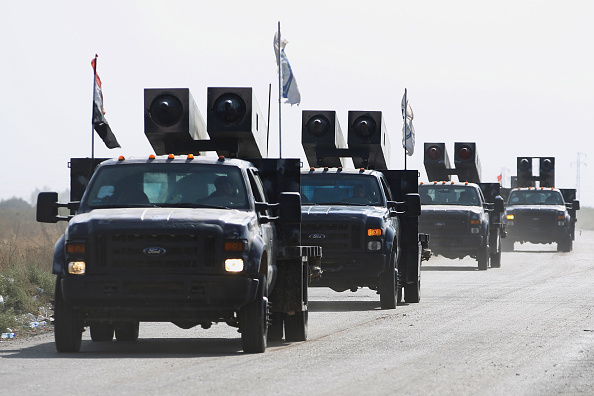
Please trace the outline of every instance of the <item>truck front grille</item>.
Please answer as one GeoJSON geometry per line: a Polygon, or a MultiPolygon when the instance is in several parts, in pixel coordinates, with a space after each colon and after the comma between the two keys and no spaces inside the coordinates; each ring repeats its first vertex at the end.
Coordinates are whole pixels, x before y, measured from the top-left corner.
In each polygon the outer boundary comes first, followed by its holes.
{"type": "Polygon", "coordinates": [[[429,214],[423,213],[419,218],[419,232],[435,235],[445,234],[447,235],[456,234],[465,234],[469,233],[468,216],[465,214],[442,212],[438,214],[429,214]]]}
{"type": "Polygon", "coordinates": [[[519,211],[514,211],[514,221],[513,219],[514,228],[518,230],[525,230],[530,231],[534,229],[556,227],[557,225],[557,213],[553,211],[531,210],[523,210],[519,211]]]}
{"type": "Polygon", "coordinates": [[[177,269],[207,269],[214,270],[217,263],[221,261],[221,257],[217,257],[217,246],[220,253],[222,249],[219,245],[223,242],[214,234],[206,232],[202,233],[182,234],[142,234],[134,233],[97,235],[95,239],[95,253],[92,261],[91,270],[123,270],[158,271],[177,269]]]}
{"type": "Polygon", "coordinates": [[[360,224],[350,223],[302,223],[301,227],[302,243],[321,246],[323,252],[334,251],[338,251],[342,252],[360,250],[364,244],[363,228],[360,224]]]}

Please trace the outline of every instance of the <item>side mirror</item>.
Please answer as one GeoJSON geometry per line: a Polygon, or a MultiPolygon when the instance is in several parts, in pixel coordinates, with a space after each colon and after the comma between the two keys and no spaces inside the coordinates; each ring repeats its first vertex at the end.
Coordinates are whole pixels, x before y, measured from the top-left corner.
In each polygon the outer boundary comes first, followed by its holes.
{"type": "Polygon", "coordinates": [[[497,213],[503,213],[505,209],[504,206],[504,201],[502,197],[500,196],[496,196],[495,198],[494,207],[494,211],[497,213]]]}
{"type": "Polygon", "coordinates": [[[56,223],[61,220],[58,216],[58,210],[59,206],[58,201],[58,192],[43,192],[39,194],[37,200],[36,219],[38,222],[47,223],[56,223]]]}
{"type": "Polygon", "coordinates": [[[300,224],[302,219],[301,214],[301,198],[300,193],[296,192],[284,192],[280,194],[280,198],[279,202],[280,206],[280,219],[283,223],[288,224],[300,224]]]}
{"type": "Polygon", "coordinates": [[[571,205],[573,210],[580,210],[580,204],[579,200],[573,200],[572,204],[571,205]]]}
{"type": "Polygon", "coordinates": [[[421,215],[421,206],[420,195],[417,193],[407,193],[405,196],[405,202],[406,208],[405,215],[409,217],[417,217],[421,215]]]}
{"type": "Polygon", "coordinates": [[[483,202],[483,207],[485,211],[489,212],[494,211],[494,203],[485,202],[484,204],[483,202]]]}
{"type": "Polygon", "coordinates": [[[261,224],[267,224],[274,221],[278,219],[278,217],[268,216],[266,212],[268,210],[273,208],[277,206],[276,204],[269,204],[265,202],[255,202],[255,208],[258,215],[259,220],[261,224]]]}

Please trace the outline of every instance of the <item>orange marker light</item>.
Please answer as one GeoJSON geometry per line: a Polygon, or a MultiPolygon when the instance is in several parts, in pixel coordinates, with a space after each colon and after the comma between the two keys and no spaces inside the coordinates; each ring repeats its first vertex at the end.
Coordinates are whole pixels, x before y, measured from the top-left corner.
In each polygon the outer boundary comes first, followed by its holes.
{"type": "Polygon", "coordinates": [[[86,249],[86,247],[84,243],[73,243],[67,245],[67,252],[70,253],[79,253],[77,254],[85,253],[86,249]]]}
{"type": "Polygon", "coordinates": [[[371,237],[372,236],[381,236],[382,234],[382,230],[380,229],[368,229],[367,231],[367,235],[371,237]]]}
{"type": "Polygon", "coordinates": [[[243,241],[226,241],[224,245],[225,252],[226,251],[242,251],[244,250],[244,246],[243,241]]]}

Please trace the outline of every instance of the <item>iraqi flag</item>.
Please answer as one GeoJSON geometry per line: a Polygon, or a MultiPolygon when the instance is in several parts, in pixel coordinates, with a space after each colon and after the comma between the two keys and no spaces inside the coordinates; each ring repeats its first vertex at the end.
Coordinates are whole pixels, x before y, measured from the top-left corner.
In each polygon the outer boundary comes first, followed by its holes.
{"type": "Polygon", "coordinates": [[[401,107],[403,117],[404,121],[403,130],[403,136],[402,143],[407,155],[412,156],[414,152],[415,142],[415,131],[413,126],[412,121],[414,117],[412,109],[408,102],[407,93],[406,89],[402,100],[401,107]]]}
{"type": "Polygon", "coordinates": [[[107,147],[111,149],[121,147],[111,129],[105,117],[105,112],[103,108],[103,100],[101,82],[96,70],[97,62],[97,55],[91,62],[93,68],[95,80],[94,83],[93,111],[92,122],[94,129],[102,139],[107,147]]]}
{"type": "Polygon", "coordinates": [[[288,41],[284,39],[279,43],[278,32],[275,33],[274,45],[276,56],[278,66],[280,60],[280,67],[282,83],[282,97],[286,99],[285,103],[300,105],[300,93],[293,72],[286,55],[284,49],[288,41]],[[279,49],[279,45],[280,43],[280,52],[279,49]]]}

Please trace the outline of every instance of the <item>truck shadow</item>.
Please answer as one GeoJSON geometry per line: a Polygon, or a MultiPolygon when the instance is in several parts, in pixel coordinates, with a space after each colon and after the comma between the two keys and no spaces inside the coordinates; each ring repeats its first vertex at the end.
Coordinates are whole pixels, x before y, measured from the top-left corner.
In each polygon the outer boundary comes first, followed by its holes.
{"type": "Polygon", "coordinates": [[[422,271],[478,271],[478,267],[464,266],[431,266],[423,265],[421,268],[422,271]]]}
{"type": "MultiPolygon", "coordinates": [[[[309,300],[309,312],[330,312],[365,311],[380,310],[379,296],[377,301],[315,301],[309,300]]],[[[400,303],[397,305],[408,305],[405,303],[400,303]]]]}
{"type": "MultiPolygon", "coordinates": [[[[76,353],[57,353],[53,340],[29,347],[19,348],[16,344],[14,348],[0,348],[0,358],[5,359],[54,359],[58,358],[75,359],[129,358],[133,359],[142,358],[172,358],[205,357],[243,355],[240,338],[204,338],[200,339],[184,338],[173,339],[169,338],[141,338],[137,342],[127,343],[114,341],[110,342],[95,342],[83,339],[80,352],[76,353]]],[[[274,346],[279,343],[269,345],[274,346]]]]}

